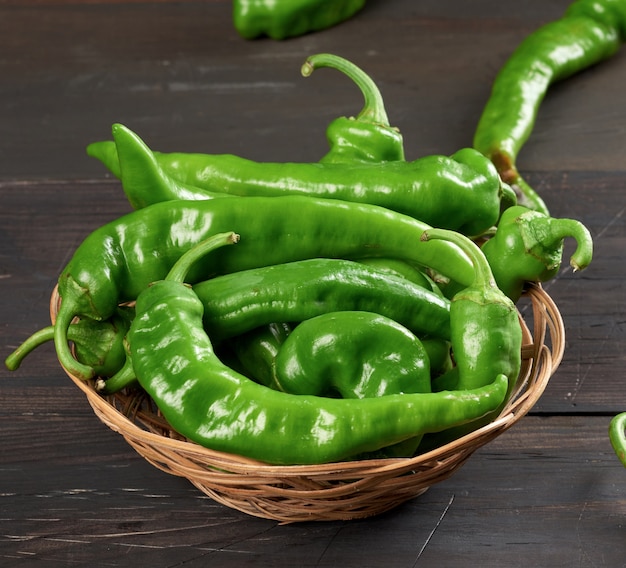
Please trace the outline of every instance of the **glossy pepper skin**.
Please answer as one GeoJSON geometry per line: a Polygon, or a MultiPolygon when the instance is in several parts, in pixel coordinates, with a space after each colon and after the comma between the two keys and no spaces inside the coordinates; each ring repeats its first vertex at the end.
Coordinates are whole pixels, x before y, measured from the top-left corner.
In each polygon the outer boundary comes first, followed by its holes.
{"type": "Polygon", "coordinates": [[[453,353],[456,364],[455,372],[457,378],[456,389],[470,389],[490,383],[496,375],[505,375],[509,380],[512,387],[520,371],[522,334],[518,313],[514,303],[497,286],[486,257],[475,243],[458,233],[441,229],[428,229],[423,236],[424,240],[441,239],[457,244],[472,260],[475,272],[475,278],[472,284],[459,292],[452,299],[450,310],[451,340],[453,353]]]}
{"type": "MultiPolygon", "coordinates": [[[[330,312],[359,310],[372,312],[393,319],[415,333],[429,336],[429,349],[437,356],[437,364],[441,366],[450,332],[449,317],[450,302],[445,298],[401,277],[386,274],[362,263],[338,259],[316,258],[246,270],[220,276],[195,284],[194,289],[204,307],[203,324],[213,343],[217,345],[236,336],[249,332],[264,325],[297,323],[330,312]],[[438,346],[434,339],[439,339],[442,345],[438,346]]],[[[101,391],[110,393],[126,386],[117,375],[101,386],[101,391]]],[[[266,344],[269,338],[259,335],[258,339],[266,344]]],[[[135,379],[125,373],[128,380],[135,379]]]]}
{"type": "Polygon", "coordinates": [[[313,258],[304,260],[241,271],[212,278],[194,285],[194,289],[204,306],[204,326],[214,343],[271,323],[300,322],[329,312],[350,311],[366,311],[392,318],[415,333],[443,339],[449,339],[450,301],[404,278],[387,274],[362,263],[340,259],[313,258]]]}
{"type": "Polygon", "coordinates": [[[346,398],[368,398],[400,393],[419,392],[430,392],[430,366],[427,353],[419,339],[406,328],[390,318],[370,312],[356,311],[332,312],[311,318],[297,325],[283,343],[274,360],[275,384],[284,392],[301,395],[305,394],[346,398]]]}
{"type": "Polygon", "coordinates": [[[168,194],[173,199],[208,199],[220,194],[226,195],[275,197],[289,195],[310,196],[378,205],[413,217],[431,225],[458,230],[470,236],[480,235],[497,222],[503,201],[510,205],[515,199],[509,187],[501,183],[498,173],[490,160],[474,149],[464,148],[449,156],[435,155],[422,157],[411,162],[401,161],[378,163],[284,163],[256,162],[230,154],[157,153],[151,151],[139,136],[124,126],[117,124],[112,127],[121,171],[122,184],[131,203],[136,200],[149,204],[151,199],[162,201],[168,194]]]}
{"type": "MultiPolygon", "coordinates": [[[[235,364],[242,374],[263,385],[280,390],[276,384],[273,367],[275,359],[282,346],[299,322],[291,323],[274,323],[256,328],[250,331],[234,337],[223,345],[232,362],[234,356],[235,364]]],[[[435,376],[448,371],[453,365],[450,355],[449,342],[428,337],[419,337],[428,358],[431,374],[435,376]]]]}
{"type": "MultiPolygon", "coordinates": [[[[309,77],[316,68],[325,67],[336,69],[351,79],[360,90],[364,99],[364,106],[356,117],[337,117],[327,127],[326,136],[330,149],[320,162],[344,163],[353,162],[380,162],[404,160],[404,149],[403,138],[398,128],[390,126],[382,96],[376,84],[364,71],[348,60],[332,54],[320,53],[308,57],[301,68],[302,76],[309,77]]],[[[169,184],[158,183],[149,188],[147,184],[131,183],[126,194],[132,206],[137,209],[154,202],[175,199],[198,199],[198,189],[171,179],[169,184]]],[[[122,179],[122,172],[116,148],[115,141],[100,141],[87,145],[87,154],[102,161],[116,178],[122,179]]],[[[127,169],[133,170],[133,158],[131,152],[126,154],[127,169]]],[[[212,198],[226,196],[218,193],[203,192],[203,198],[212,198]]],[[[124,179],[133,179],[134,175],[129,172],[124,179]]],[[[140,155],[138,160],[144,160],[145,156],[140,155]]],[[[143,152],[143,148],[139,145],[138,150],[143,152]]]]}
{"type": "Polygon", "coordinates": [[[316,68],[327,67],[339,70],[352,80],[359,88],[364,98],[364,106],[356,117],[339,117],[333,120],[327,128],[326,135],[330,151],[320,159],[320,163],[344,163],[401,161],[405,159],[403,137],[398,128],[390,126],[382,96],[376,84],[364,71],[348,60],[332,54],[321,53],[309,56],[301,68],[302,76],[309,77],[316,68]]]}
{"type": "Polygon", "coordinates": [[[487,424],[497,417],[509,398],[521,368],[522,332],[515,304],[497,286],[486,258],[477,245],[459,233],[438,229],[431,229],[424,233],[423,239],[445,239],[458,245],[471,257],[475,270],[475,279],[472,284],[454,295],[451,305],[451,337],[452,353],[456,366],[433,381],[433,391],[456,389],[471,389],[491,382],[495,376],[508,378],[507,394],[501,406],[474,423],[452,428],[446,431],[424,436],[420,445],[420,451],[428,451],[461,437],[487,424]]]}
{"type": "Polygon", "coordinates": [[[252,197],[189,202],[177,201],[159,203],[130,213],[95,230],[79,246],[59,277],[58,290],[62,300],[55,324],[54,343],[61,364],[76,376],[86,379],[93,377],[93,369],[78,363],[71,356],[66,336],[68,327],[75,315],[105,320],[112,315],[119,304],[133,300],[151,282],[163,278],[182,254],[207,236],[235,226],[243,227],[242,242],[235,248],[221,249],[199,261],[190,275],[190,282],[195,283],[213,276],[258,267],[320,257],[355,259],[375,256],[403,258],[422,266],[429,266],[463,285],[473,281],[474,272],[471,262],[456,246],[442,241],[422,242],[419,237],[429,226],[412,218],[372,205],[296,196],[276,198],[252,197]]]}
{"type": "Polygon", "coordinates": [[[365,4],[365,0],[233,0],[233,21],[235,29],[244,39],[253,39],[264,36],[277,40],[282,40],[329,28],[350,18],[360,11],[365,4]]]}
{"type": "Polygon", "coordinates": [[[314,464],[348,459],[352,456],[397,443],[411,437],[477,419],[500,405],[506,392],[506,380],[502,376],[486,387],[470,391],[389,395],[385,397],[355,400],[292,395],[276,391],[255,383],[226,366],[216,357],[210,340],[203,327],[203,307],[193,289],[176,279],[165,278],[143,289],[136,301],[136,315],[128,335],[131,356],[138,380],[157,405],[170,425],[183,436],[203,446],[276,464],[314,464]]]}
{"type": "MultiPolygon", "coordinates": [[[[407,393],[431,392],[430,379],[430,362],[428,354],[421,341],[407,329],[390,318],[369,312],[346,311],[328,313],[309,319],[298,324],[279,349],[273,362],[273,383],[279,390],[298,395],[310,395],[360,399],[407,393]]],[[[409,457],[414,454],[423,436],[416,436],[376,452],[377,457],[409,457]]]]}
{"type": "Polygon", "coordinates": [[[196,187],[164,174],[156,161],[155,157],[139,137],[131,131],[120,125],[114,124],[112,128],[114,141],[103,141],[91,143],[87,147],[87,154],[102,161],[112,174],[122,181],[122,187],[130,205],[136,210],[159,202],[175,200],[206,200],[230,196],[222,192],[201,191],[196,187]],[[123,150],[122,155],[118,154],[118,141],[123,150]]]}
{"type": "Polygon", "coordinates": [[[519,206],[514,206],[503,212],[494,236],[482,244],[482,250],[489,263],[497,285],[509,297],[516,303],[521,295],[526,282],[544,282],[555,277],[560,269],[565,238],[574,238],[577,246],[569,262],[575,271],[582,270],[591,263],[593,252],[593,241],[589,232],[583,224],[576,220],[550,217],[542,213],[519,206]]]}
{"type": "Polygon", "coordinates": [[[525,38],[508,59],[497,75],[489,98],[479,120],[474,136],[473,146],[491,159],[496,166],[504,182],[510,184],[517,190],[519,204],[549,215],[548,208],[543,200],[525,181],[518,171],[516,163],[519,152],[533,130],[539,108],[551,84],[568,77],[613,55],[618,49],[625,36],[626,20],[626,11],[623,0],[580,0],[571,4],[562,18],[545,24],[525,38]]]}
{"type": "Polygon", "coordinates": [[[612,446],[621,463],[626,467],[626,412],[617,415],[610,420],[609,431],[609,438],[612,446]]]}

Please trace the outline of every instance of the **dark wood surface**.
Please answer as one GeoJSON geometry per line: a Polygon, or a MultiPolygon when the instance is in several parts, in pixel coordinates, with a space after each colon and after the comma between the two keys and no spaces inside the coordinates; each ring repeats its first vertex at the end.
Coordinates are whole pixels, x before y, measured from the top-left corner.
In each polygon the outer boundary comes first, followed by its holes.
{"type": "MultiPolygon", "coordinates": [[[[50,345],[32,354],[17,373],[0,370],[0,560],[2,567],[41,566],[258,566],[564,566],[626,566],[626,473],[609,446],[607,428],[611,415],[626,409],[625,309],[626,187],[626,52],[625,48],[610,60],[554,87],[542,105],[535,130],[520,155],[519,167],[544,197],[554,216],[579,218],[593,233],[596,249],[593,265],[579,275],[565,267],[547,287],[560,309],[567,329],[565,358],[538,404],[519,424],[479,451],[451,478],[388,514],[361,521],[285,525],[248,516],[213,502],[186,481],[157,471],[95,417],[88,403],[60,369],[50,345]]],[[[154,149],[232,153],[259,160],[316,161],[326,150],[324,131],[331,119],[360,111],[361,97],[348,80],[332,70],[321,70],[304,80],[298,68],[309,53],[333,52],[353,60],[371,74],[383,92],[391,121],[403,131],[408,159],[432,153],[449,154],[469,144],[495,74],[522,37],[565,11],[568,1],[371,0],[360,14],[339,27],[285,42],[240,40],[232,27],[230,2],[138,2],[0,1],[0,251],[1,345],[4,356],[29,334],[48,323],[48,299],[57,276],[81,240],[94,228],[130,210],[119,185],[83,150],[88,142],[109,137],[111,123],[122,122],[140,134],[154,149]]]]}

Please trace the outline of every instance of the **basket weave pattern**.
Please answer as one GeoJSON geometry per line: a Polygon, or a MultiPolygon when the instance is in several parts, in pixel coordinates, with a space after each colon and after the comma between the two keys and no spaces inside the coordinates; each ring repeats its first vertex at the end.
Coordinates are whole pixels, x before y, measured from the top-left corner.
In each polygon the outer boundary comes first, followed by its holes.
{"type": "MultiPolygon", "coordinates": [[[[204,493],[218,502],[251,515],[276,520],[284,523],[315,520],[343,520],[368,517],[379,514],[423,493],[432,485],[448,478],[479,448],[501,434],[528,413],[540,397],[562,358],[565,338],[563,322],[557,307],[540,285],[530,285],[519,305],[521,323],[523,332],[522,367],[511,399],[497,419],[476,431],[430,452],[411,458],[389,458],[300,466],[274,466],[240,456],[211,450],[186,440],[170,428],[146,393],[134,390],[124,391],[105,397],[96,392],[92,381],[85,382],[67,373],[86,396],[95,413],[102,422],[121,435],[147,461],[167,473],[184,477],[204,493]]],[[[59,299],[55,289],[51,299],[51,320],[55,320],[59,299]]]]}

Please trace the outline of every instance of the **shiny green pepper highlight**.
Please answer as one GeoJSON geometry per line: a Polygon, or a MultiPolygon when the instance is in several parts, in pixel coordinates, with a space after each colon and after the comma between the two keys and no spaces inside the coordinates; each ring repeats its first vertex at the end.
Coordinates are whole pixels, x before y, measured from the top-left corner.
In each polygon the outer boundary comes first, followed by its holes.
{"type": "Polygon", "coordinates": [[[155,402],[171,426],[183,436],[211,449],[233,453],[274,464],[312,464],[337,461],[394,444],[429,431],[436,431],[480,418],[502,404],[506,393],[506,378],[499,377],[490,385],[471,391],[390,395],[378,398],[356,399],[333,399],[321,397],[292,395],[276,391],[255,383],[226,366],[216,357],[210,340],[203,328],[203,307],[193,289],[181,282],[166,279],[145,288],[137,298],[136,313],[128,337],[133,365],[140,383],[155,402]]]}
{"type": "MultiPolygon", "coordinates": [[[[139,136],[121,124],[115,124],[112,128],[121,174],[122,185],[130,201],[145,204],[164,200],[168,194],[170,199],[204,200],[226,195],[275,197],[289,195],[300,195],[378,205],[415,218],[434,226],[458,230],[470,236],[480,235],[496,223],[503,205],[510,205],[516,200],[510,187],[502,183],[495,167],[490,160],[474,149],[464,148],[449,156],[438,155],[426,156],[413,161],[326,163],[285,163],[257,162],[229,154],[167,153],[152,152],[139,136]]],[[[110,154],[97,155],[97,146],[92,145],[91,154],[99,158],[109,158],[110,154]]]]}

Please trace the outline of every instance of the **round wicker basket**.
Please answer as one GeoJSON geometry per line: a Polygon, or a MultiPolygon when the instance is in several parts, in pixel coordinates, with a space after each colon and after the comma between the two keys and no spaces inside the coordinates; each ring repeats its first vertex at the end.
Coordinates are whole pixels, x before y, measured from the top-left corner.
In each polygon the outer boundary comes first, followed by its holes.
{"type": "MultiPolygon", "coordinates": [[[[76,385],[86,396],[95,413],[102,422],[123,436],[128,443],[151,464],[170,474],[187,478],[196,487],[216,501],[251,515],[275,520],[285,523],[316,520],[344,520],[369,517],[384,512],[422,494],[432,485],[448,478],[479,448],[504,432],[524,416],[536,403],[562,358],[565,338],[562,318],[555,304],[542,287],[534,284],[529,286],[518,306],[523,333],[522,368],[512,397],[498,418],[486,426],[435,450],[410,458],[388,458],[302,466],[274,466],[236,455],[213,451],[186,440],[171,429],[154,404],[145,393],[135,390],[124,391],[105,397],[96,392],[92,381],[85,382],[67,373],[76,385]]],[[[59,300],[55,288],[50,303],[51,319],[55,321],[59,300]]]]}

